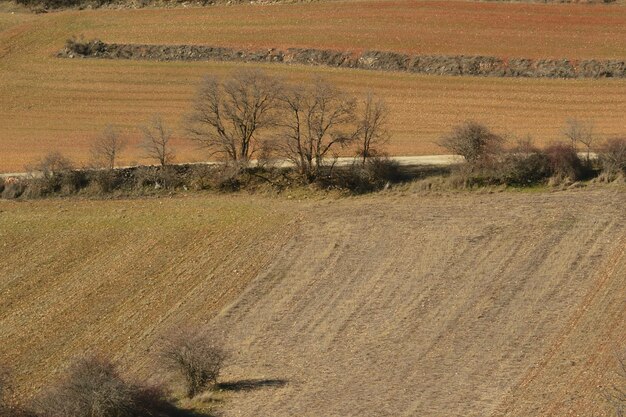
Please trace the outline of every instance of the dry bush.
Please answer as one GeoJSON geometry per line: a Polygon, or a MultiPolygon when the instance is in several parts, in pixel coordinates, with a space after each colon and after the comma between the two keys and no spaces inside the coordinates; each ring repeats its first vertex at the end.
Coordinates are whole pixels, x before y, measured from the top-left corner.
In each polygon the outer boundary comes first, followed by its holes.
{"type": "Polygon", "coordinates": [[[379,182],[392,182],[392,183],[401,181],[406,179],[402,173],[398,162],[386,156],[370,156],[366,160],[365,166],[373,179],[379,182]]]}
{"type": "Polygon", "coordinates": [[[167,409],[167,403],[164,392],[157,387],[144,387],[127,382],[122,378],[114,365],[106,359],[96,356],[85,356],[75,360],[68,369],[63,377],[33,401],[33,410],[38,417],[124,417],[157,416],[162,415],[161,411],[167,409]]]}
{"type": "Polygon", "coordinates": [[[189,178],[189,182],[188,185],[190,189],[195,190],[205,190],[211,188],[213,184],[213,180],[215,173],[215,169],[213,166],[205,164],[200,164],[192,167],[189,178]]]}
{"type": "Polygon", "coordinates": [[[613,178],[617,177],[619,174],[626,175],[626,137],[611,138],[602,146],[599,153],[599,157],[603,172],[610,177],[613,178]]]}
{"type": "Polygon", "coordinates": [[[527,154],[510,154],[505,156],[500,164],[498,176],[503,184],[518,186],[524,186],[536,184],[548,178],[551,174],[551,167],[550,160],[547,155],[542,152],[534,152],[527,154]]]}
{"type": "Polygon", "coordinates": [[[36,198],[55,193],[63,192],[67,194],[73,193],[85,185],[86,180],[83,175],[74,171],[73,162],[57,151],[46,154],[43,158],[27,167],[31,177],[23,194],[29,198],[36,198]]]}
{"type": "Polygon", "coordinates": [[[161,350],[161,360],[166,368],[178,374],[185,381],[186,394],[190,399],[201,392],[214,386],[219,375],[225,356],[225,352],[218,341],[209,333],[200,329],[184,328],[169,333],[163,340],[161,350]]]}
{"type": "Polygon", "coordinates": [[[26,188],[26,182],[22,179],[10,177],[11,178],[1,179],[1,184],[2,182],[0,197],[6,199],[14,199],[20,197],[24,192],[26,188]]]}
{"type": "Polygon", "coordinates": [[[109,193],[121,187],[122,183],[115,170],[109,169],[104,169],[90,172],[90,183],[96,187],[99,193],[109,193]]]}
{"type": "Polygon", "coordinates": [[[461,164],[453,168],[453,175],[451,175],[447,182],[453,188],[468,188],[489,186],[502,184],[501,174],[499,170],[500,166],[497,162],[490,160],[483,160],[471,163],[461,164]]]}
{"type": "Polygon", "coordinates": [[[326,189],[335,188],[346,190],[356,194],[360,194],[372,192],[383,189],[393,183],[397,183],[406,179],[402,173],[399,164],[395,161],[387,157],[373,157],[369,156],[366,161],[364,166],[361,161],[345,168],[341,167],[335,169],[324,176],[319,176],[316,181],[318,185],[326,189]]]}
{"type": "Polygon", "coordinates": [[[71,160],[56,150],[45,155],[43,158],[36,162],[27,166],[27,171],[33,173],[40,173],[45,178],[50,178],[60,173],[66,172],[74,169],[74,166],[71,160]]]}
{"type": "Polygon", "coordinates": [[[497,168],[499,177],[502,184],[517,186],[526,186],[536,184],[546,179],[552,175],[551,161],[546,154],[532,143],[532,139],[529,137],[518,141],[517,146],[502,156],[497,168]]]}
{"type": "Polygon", "coordinates": [[[217,189],[223,192],[232,192],[239,191],[243,185],[241,175],[242,171],[242,167],[236,164],[232,164],[230,165],[226,165],[221,167],[215,171],[215,180],[217,189]]]}
{"type": "Polygon", "coordinates": [[[144,167],[139,167],[134,170],[134,178],[135,188],[140,189],[151,188],[156,190],[163,189],[174,189],[183,185],[183,179],[177,172],[174,166],[142,166],[144,167]]]}
{"type": "Polygon", "coordinates": [[[467,121],[453,128],[451,132],[440,139],[439,145],[443,147],[452,153],[463,156],[468,163],[473,164],[479,163],[500,153],[504,141],[503,137],[492,132],[489,128],[482,124],[472,121],[467,121]]]}
{"type": "Polygon", "coordinates": [[[577,181],[584,178],[586,174],[585,168],[576,151],[572,146],[560,143],[554,143],[543,150],[550,162],[551,175],[558,180],[567,179],[573,181],[577,181]]]}

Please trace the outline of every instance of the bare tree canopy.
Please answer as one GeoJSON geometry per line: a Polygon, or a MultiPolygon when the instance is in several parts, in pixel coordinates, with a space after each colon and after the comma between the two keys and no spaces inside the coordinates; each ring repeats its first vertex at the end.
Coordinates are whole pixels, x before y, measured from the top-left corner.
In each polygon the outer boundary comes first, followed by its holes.
{"type": "Polygon", "coordinates": [[[25,167],[28,172],[40,172],[44,178],[51,178],[57,174],[70,171],[74,169],[74,165],[73,162],[58,151],[54,151],[48,153],[38,161],[25,167]]]}
{"type": "Polygon", "coordinates": [[[446,135],[439,141],[439,145],[451,152],[455,154],[463,156],[468,163],[474,163],[489,157],[497,153],[501,148],[504,141],[503,137],[492,132],[489,128],[484,125],[474,121],[467,121],[453,128],[452,132],[446,135]]]}
{"type": "Polygon", "coordinates": [[[324,162],[324,158],[332,148],[339,146],[345,146],[353,142],[356,137],[355,116],[356,100],[339,89],[323,80],[317,78],[312,87],[290,86],[280,98],[286,108],[286,112],[279,126],[283,129],[279,141],[283,156],[289,159],[297,165],[303,175],[310,177],[317,175],[324,162]]]}
{"type": "Polygon", "coordinates": [[[576,149],[578,141],[579,142],[586,146],[587,153],[587,161],[590,157],[591,147],[594,139],[593,128],[593,123],[589,121],[582,121],[575,118],[571,118],[566,120],[566,126],[563,133],[570,141],[573,148],[576,149]]]}
{"type": "Polygon", "coordinates": [[[205,78],[198,91],[191,114],[187,118],[186,128],[192,139],[208,149],[214,155],[221,155],[230,161],[246,163],[261,146],[263,139],[259,134],[263,130],[275,126],[278,114],[279,98],[282,88],[282,81],[259,70],[246,69],[236,72],[229,78],[221,82],[215,77],[205,78]]]}
{"type": "Polygon", "coordinates": [[[91,153],[94,164],[99,167],[105,167],[111,169],[115,168],[115,162],[119,155],[126,145],[126,140],[121,134],[119,128],[108,123],[100,135],[95,138],[91,146],[91,153]]]}
{"type": "Polygon", "coordinates": [[[357,155],[361,157],[363,165],[366,163],[367,158],[377,155],[380,151],[380,147],[388,142],[389,134],[387,130],[387,125],[389,112],[385,102],[381,99],[375,97],[372,93],[368,93],[363,103],[363,107],[359,117],[357,129],[357,155]]]}
{"type": "Polygon", "coordinates": [[[171,144],[172,131],[166,127],[160,115],[155,115],[149,123],[141,127],[140,128],[143,134],[143,140],[140,145],[143,149],[147,158],[157,160],[161,166],[165,166],[171,164],[175,158],[175,154],[171,144]]]}

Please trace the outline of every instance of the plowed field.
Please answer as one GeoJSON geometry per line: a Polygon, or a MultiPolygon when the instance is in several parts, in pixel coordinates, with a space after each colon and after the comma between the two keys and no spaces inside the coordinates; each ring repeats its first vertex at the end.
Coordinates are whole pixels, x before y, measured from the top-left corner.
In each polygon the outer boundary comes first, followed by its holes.
{"type": "Polygon", "coordinates": [[[20,203],[0,202],[0,363],[9,363],[18,376],[18,389],[27,394],[45,383],[71,355],[91,349],[113,355],[127,370],[147,377],[155,343],[163,331],[182,323],[210,323],[223,331],[231,355],[222,377],[223,382],[253,381],[251,389],[229,393],[219,407],[225,416],[565,416],[609,416],[601,392],[615,380],[614,354],[626,344],[626,194],[621,187],[551,193],[529,193],[414,195],[384,194],[360,198],[304,202],[243,196],[231,197],[204,196],[124,201],[87,201],[57,200],[20,203]]]}
{"type": "Polygon", "coordinates": [[[291,233],[289,222],[296,216],[267,200],[209,197],[123,201],[50,201],[19,203],[0,201],[0,362],[14,371],[20,393],[30,394],[43,385],[69,358],[86,350],[110,354],[131,372],[140,371],[153,356],[149,351],[160,332],[185,322],[205,323],[236,297],[273,257],[291,233]]]}
{"type": "Polygon", "coordinates": [[[626,239],[625,194],[582,193],[554,195],[499,195],[385,199],[343,202],[312,209],[304,226],[282,254],[220,318],[237,353],[227,376],[233,379],[246,378],[288,381],[286,387],[258,389],[235,397],[227,416],[250,415],[293,416],[566,416],[607,415],[601,394],[615,376],[615,354],[626,344],[626,239]]]}
{"type": "MultiPolygon", "coordinates": [[[[106,41],[129,43],[196,43],[242,47],[303,47],[353,49],[376,49],[438,54],[484,54],[500,56],[610,58],[626,56],[626,8],[621,6],[402,1],[370,1],[254,6],[219,6],[201,9],[72,11],[37,15],[2,14],[0,24],[0,84],[0,172],[23,171],[23,166],[51,150],[60,150],[81,164],[89,159],[89,143],[108,122],[121,125],[134,146],[141,138],[137,127],[158,111],[176,132],[176,145],[179,162],[204,160],[208,157],[184,139],[181,121],[190,104],[198,82],[207,73],[226,74],[238,65],[214,63],[172,63],[58,59],[53,56],[71,36],[99,37],[106,41]]],[[[599,139],[625,131],[626,80],[537,80],[440,77],[276,65],[264,69],[297,82],[321,75],[356,94],[370,89],[390,102],[392,140],[387,151],[397,155],[429,154],[443,152],[433,142],[452,125],[470,118],[480,120],[503,132],[535,136],[539,144],[560,138],[565,119],[571,117],[594,120],[599,139]]],[[[142,152],[131,145],[122,156],[121,164],[142,163],[142,152]]]]}

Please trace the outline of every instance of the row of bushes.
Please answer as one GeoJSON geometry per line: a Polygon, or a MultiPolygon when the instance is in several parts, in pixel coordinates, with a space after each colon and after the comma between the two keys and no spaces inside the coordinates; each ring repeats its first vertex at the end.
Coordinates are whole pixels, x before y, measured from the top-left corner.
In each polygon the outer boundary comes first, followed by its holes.
{"type": "Polygon", "coordinates": [[[542,149],[534,146],[529,140],[520,142],[513,149],[505,147],[505,138],[492,132],[484,125],[470,121],[457,126],[448,134],[441,139],[440,145],[453,153],[463,156],[466,163],[460,165],[456,171],[455,180],[465,186],[503,185],[518,186],[526,186],[541,183],[551,178],[555,182],[587,180],[601,174],[608,182],[626,176],[626,138],[611,138],[596,150],[595,158],[591,158],[591,138],[582,139],[579,129],[570,134],[570,143],[555,143],[542,149]],[[575,149],[578,142],[588,144],[586,157],[582,160],[575,149]]]}
{"type": "MultiPolygon", "coordinates": [[[[126,194],[147,193],[175,190],[211,190],[221,192],[230,192],[242,190],[253,191],[269,189],[278,192],[291,188],[310,184],[292,168],[277,168],[269,166],[254,167],[214,164],[191,164],[160,166],[148,166],[117,169],[73,169],[70,161],[53,152],[32,168],[34,174],[24,178],[0,178],[0,197],[7,199],[22,198],[30,199],[50,196],[126,194]]],[[[509,150],[496,149],[492,143],[497,137],[482,128],[473,130],[463,129],[461,138],[474,149],[464,150],[466,163],[454,168],[451,185],[465,187],[496,185],[519,186],[529,186],[546,182],[551,179],[557,183],[590,179],[600,175],[607,181],[626,177],[626,138],[616,138],[608,141],[598,150],[596,158],[580,158],[573,146],[562,143],[557,143],[541,149],[526,143],[509,150]],[[480,137],[487,138],[485,144],[480,141],[480,137]]],[[[314,178],[312,185],[324,190],[337,189],[356,194],[372,192],[385,188],[392,184],[406,181],[416,178],[417,174],[401,168],[394,160],[383,157],[372,157],[349,166],[326,166],[319,176],[314,178]]]]}
{"type": "Polygon", "coordinates": [[[593,162],[581,159],[572,147],[562,144],[556,144],[543,149],[536,148],[526,152],[513,151],[505,153],[493,159],[486,159],[462,165],[457,170],[457,176],[462,179],[466,186],[504,185],[515,186],[526,186],[538,184],[550,179],[557,182],[567,181],[578,181],[594,177],[598,171],[595,167],[593,162]]]}
{"type": "MultiPolygon", "coordinates": [[[[279,192],[290,187],[304,185],[304,179],[291,168],[255,167],[244,167],[232,165],[189,164],[160,166],[147,166],[117,169],[71,169],[67,163],[54,168],[38,166],[29,177],[0,179],[0,196],[5,199],[24,198],[28,199],[52,196],[67,196],[76,194],[97,196],[113,193],[143,193],[167,190],[211,190],[221,192],[230,192],[242,189],[251,190],[268,187],[279,192]]],[[[340,189],[358,193],[370,192],[381,189],[389,183],[401,181],[404,177],[397,163],[387,158],[371,158],[364,164],[355,164],[348,167],[326,167],[324,174],[315,179],[315,184],[324,189],[340,189]]],[[[43,158],[49,160],[63,158],[58,156],[43,158]]]]}
{"type": "MultiPolygon", "coordinates": [[[[118,367],[109,359],[101,355],[91,354],[78,357],[73,360],[58,379],[53,381],[31,400],[22,405],[6,399],[6,394],[9,390],[9,377],[0,373],[0,417],[169,417],[185,415],[172,401],[170,392],[163,383],[151,383],[139,382],[123,376],[118,367]]],[[[192,398],[203,391],[218,387],[217,380],[225,355],[223,350],[207,332],[194,329],[185,328],[174,332],[165,337],[160,348],[160,358],[165,370],[175,372],[183,379],[187,398],[192,398]]],[[[207,415],[194,413],[196,416],[207,415]]]]}

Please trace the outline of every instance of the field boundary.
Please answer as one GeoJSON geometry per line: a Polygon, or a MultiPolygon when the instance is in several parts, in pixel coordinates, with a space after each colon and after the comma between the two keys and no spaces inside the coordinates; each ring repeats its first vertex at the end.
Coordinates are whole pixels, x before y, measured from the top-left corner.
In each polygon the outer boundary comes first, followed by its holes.
{"type": "Polygon", "coordinates": [[[388,51],[366,51],[362,52],[296,48],[290,48],[283,50],[274,48],[250,50],[214,46],[192,45],[162,45],[105,43],[99,40],[86,42],[68,41],[65,48],[56,55],[60,58],[88,58],[169,61],[218,61],[275,63],[309,65],[385,71],[407,72],[434,75],[500,77],[543,78],[626,78],[626,59],[613,60],[587,59],[583,60],[557,59],[501,58],[490,56],[440,55],[411,55],[388,51]]]}

